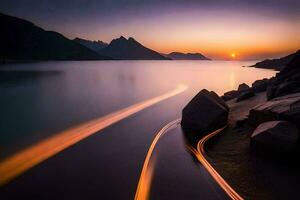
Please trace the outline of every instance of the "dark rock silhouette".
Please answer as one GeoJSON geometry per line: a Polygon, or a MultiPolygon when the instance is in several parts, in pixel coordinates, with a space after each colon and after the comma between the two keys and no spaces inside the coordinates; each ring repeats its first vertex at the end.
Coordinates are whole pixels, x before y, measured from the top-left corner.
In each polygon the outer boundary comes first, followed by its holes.
{"type": "Polygon", "coordinates": [[[175,60],[211,60],[211,59],[199,53],[185,53],[177,52],[173,52],[171,53],[166,55],[167,57],[172,59],[175,60]]]}
{"type": "Polygon", "coordinates": [[[256,80],[256,81],[252,83],[252,88],[253,92],[257,93],[266,91],[268,84],[269,80],[265,78],[265,79],[260,80],[256,80]]]}
{"type": "Polygon", "coordinates": [[[159,53],[144,46],[132,38],[126,39],[125,37],[121,36],[120,38],[112,40],[110,44],[99,52],[100,53],[107,56],[111,57],[115,59],[126,60],[167,60],[169,59],[163,56],[159,53]]]}
{"type": "Polygon", "coordinates": [[[243,83],[239,85],[238,88],[238,92],[242,92],[246,90],[250,89],[250,88],[247,84],[243,83]]]}
{"type": "Polygon", "coordinates": [[[189,141],[196,141],[199,137],[203,137],[207,133],[222,127],[226,125],[227,123],[229,108],[225,102],[216,94],[208,91],[204,89],[199,92],[184,108],[182,112],[182,119],[181,124],[184,131],[189,141]]]}
{"type": "Polygon", "coordinates": [[[258,105],[250,110],[249,117],[250,123],[256,126],[261,123],[269,121],[278,120],[286,120],[298,125],[300,128],[300,93],[296,93],[284,96],[275,98],[264,103],[258,105]]]}
{"type": "Polygon", "coordinates": [[[249,98],[253,96],[254,96],[254,94],[252,90],[247,84],[243,83],[239,85],[237,90],[233,90],[225,93],[224,94],[221,98],[226,101],[236,98],[237,98],[237,101],[241,101],[249,98]]]}
{"type": "Polygon", "coordinates": [[[99,53],[101,50],[108,46],[108,44],[104,42],[99,40],[97,41],[92,41],[80,38],[76,38],[72,41],[74,41],[94,51],[99,53]]]}
{"type": "Polygon", "coordinates": [[[260,124],[257,128],[256,128],[251,136],[251,144],[254,145],[256,150],[263,150],[280,152],[284,153],[286,152],[290,152],[296,149],[299,136],[297,127],[293,124],[287,121],[271,121],[260,124]]]}
{"type": "Polygon", "coordinates": [[[298,50],[298,51],[294,53],[284,57],[276,59],[267,59],[257,63],[249,67],[263,68],[268,69],[274,69],[278,71],[282,70],[285,66],[287,64],[298,54],[300,53],[300,50],[298,50]]]}
{"type": "Polygon", "coordinates": [[[250,98],[256,95],[254,93],[251,89],[247,89],[249,90],[246,90],[240,93],[237,97],[236,101],[239,102],[250,98]]]}
{"type": "Polygon", "coordinates": [[[237,90],[230,90],[232,91],[225,92],[223,96],[220,97],[225,101],[227,101],[233,99],[237,97],[239,93],[237,90]]]}
{"type": "Polygon", "coordinates": [[[276,74],[275,78],[273,78],[269,85],[267,89],[267,98],[270,99],[286,95],[293,93],[300,92],[300,51],[298,51],[296,55],[291,61],[291,62],[286,65],[287,66],[282,69],[282,71],[277,74],[276,74]]]}
{"type": "Polygon", "coordinates": [[[0,13],[1,34],[0,39],[0,59],[5,61],[6,60],[86,60],[109,59],[105,56],[102,56],[91,50],[81,45],[66,38],[62,35],[56,32],[50,31],[46,31],[30,22],[25,20],[10,16],[6,15],[0,13]]]}

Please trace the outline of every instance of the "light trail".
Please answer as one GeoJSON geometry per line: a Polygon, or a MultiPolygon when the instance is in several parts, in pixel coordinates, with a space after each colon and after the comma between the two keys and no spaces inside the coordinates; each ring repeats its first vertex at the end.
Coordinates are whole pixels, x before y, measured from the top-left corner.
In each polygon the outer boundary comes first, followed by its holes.
{"type": "Polygon", "coordinates": [[[146,108],[159,102],[181,93],[187,89],[187,85],[178,85],[175,89],[169,92],[164,94],[133,105],[107,115],[84,123],[74,127],[68,129],[58,133],[35,144],[24,149],[19,152],[0,161],[0,186],[2,186],[8,182],[29,169],[61,151],[85,138],[117,122],[146,108]]]}
{"type": "Polygon", "coordinates": [[[200,162],[213,178],[227,194],[231,199],[236,200],[243,200],[243,198],[232,188],[211,165],[206,159],[205,157],[205,153],[204,146],[205,142],[214,136],[219,133],[226,128],[226,126],[213,132],[209,134],[200,140],[197,145],[197,150],[193,147],[192,146],[188,146],[192,153],[193,152],[196,157],[200,162]]]}
{"type": "MultiPolygon", "coordinates": [[[[155,162],[154,158],[150,156],[152,156],[154,149],[159,139],[165,134],[172,129],[176,128],[180,123],[181,119],[176,119],[163,127],[156,135],[152,143],[151,144],[146,156],[143,166],[135,196],[135,200],[148,200],[150,191],[154,168],[155,162]],[[150,159],[152,159],[151,161],[150,163],[150,159]]],[[[226,128],[226,126],[213,132],[203,138],[198,142],[197,146],[197,150],[191,146],[187,146],[190,150],[196,157],[217,183],[226,193],[231,199],[236,200],[243,200],[243,198],[233,189],[231,187],[220,175],[211,165],[205,158],[205,154],[204,145],[206,141],[214,136],[219,133],[226,128]]]]}
{"type": "Polygon", "coordinates": [[[147,200],[149,197],[150,188],[152,179],[153,172],[154,162],[150,162],[151,157],[155,147],[159,139],[166,133],[170,130],[177,127],[181,120],[182,119],[177,119],[173,121],[164,126],[156,135],[152,143],[151,144],[146,156],[143,166],[141,174],[139,180],[138,185],[135,196],[135,200],[147,200]]]}

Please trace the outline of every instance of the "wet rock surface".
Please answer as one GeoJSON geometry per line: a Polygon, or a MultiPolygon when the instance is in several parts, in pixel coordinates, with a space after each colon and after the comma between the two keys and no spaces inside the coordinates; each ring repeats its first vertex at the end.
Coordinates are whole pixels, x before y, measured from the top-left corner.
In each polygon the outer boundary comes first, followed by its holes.
{"type": "Polygon", "coordinates": [[[207,133],[211,131],[215,130],[224,126],[227,124],[229,108],[225,102],[216,94],[214,92],[210,92],[206,90],[202,90],[184,107],[182,114],[182,120],[181,122],[182,128],[187,136],[191,140],[197,139],[203,137],[207,133]]]}
{"type": "Polygon", "coordinates": [[[250,123],[256,126],[263,122],[275,120],[285,120],[290,121],[298,125],[299,124],[300,126],[300,93],[296,93],[294,94],[288,95],[281,97],[276,98],[261,104],[257,106],[250,110],[249,115],[249,119],[250,123]]]}
{"type": "Polygon", "coordinates": [[[260,124],[257,128],[256,128],[251,136],[251,145],[263,150],[272,151],[272,153],[280,152],[284,153],[286,152],[290,152],[296,149],[298,140],[299,138],[298,131],[297,127],[293,124],[287,121],[271,121],[260,124]]]}

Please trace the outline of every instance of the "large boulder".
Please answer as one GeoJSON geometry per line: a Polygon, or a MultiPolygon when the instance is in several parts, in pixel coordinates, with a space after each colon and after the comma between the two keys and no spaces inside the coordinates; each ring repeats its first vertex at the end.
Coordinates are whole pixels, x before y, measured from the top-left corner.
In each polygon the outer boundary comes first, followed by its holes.
{"type": "Polygon", "coordinates": [[[256,129],[255,129],[251,137],[251,142],[255,148],[256,147],[258,148],[256,149],[261,149],[279,152],[291,152],[291,151],[296,149],[299,137],[297,127],[293,124],[289,122],[285,121],[271,121],[260,124],[256,129]]]}
{"type": "Polygon", "coordinates": [[[195,137],[202,137],[207,133],[211,131],[215,130],[224,126],[227,124],[229,108],[225,102],[216,94],[214,92],[210,92],[204,89],[199,92],[184,108],[182,112],[182,119],[181,124],[184,131],[188,136],[195,137]]]}
{"type": "Polygon", "coordinates": [[[277,120],[285,120],[290,121],[296,124],[300,127],[300,93],[296,93],[284,96],[275,98],[271,100],[257,106],[250,110],[249,115],[249,122],[255,125],[268,121],[277,120]]]}

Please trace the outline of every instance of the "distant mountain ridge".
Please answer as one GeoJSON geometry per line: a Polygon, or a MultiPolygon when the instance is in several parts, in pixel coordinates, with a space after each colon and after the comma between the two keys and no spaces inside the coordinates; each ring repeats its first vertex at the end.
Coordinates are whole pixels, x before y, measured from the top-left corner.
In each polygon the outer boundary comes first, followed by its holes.
{"type": "Polygon", "coordinates": [[[135,40],[134,38],[130,37],[127,40],[125,37],[121,36],[122,37],[112,40],[108,46],[98,52],[104,55],[111,57],[115,59],[126,60],[167,60],[169,59],[163,56],[159,53],[155,51],[144,46],[135,40]]]}
{"type": "Polygon", "coordinates": [[[94,51],[98,52],[108,46],[108,43],[106,43],[102,41],[98,40],[99,41],[92,41],[80,38],[76,38],[72,41],[74,41],[94,51]]]}
{"type": "Polygon", "coordinates": [[[174,60],[211,60],[211,59],[199,53],[186,53],[176,52],[172,52],[172,53],[165,55],[168,57],[174,60]]]}
{"type": "Polygon", "coordinates": [[[267,59],[257,63],[251,66],[248,67],[252,67],[261,68],[270,69],[274,69],[278,71],[281,71],[286,65],[287,64],[295,57],[300,54],[300,50],[298,50],[298,51],[289,55],[276,59],[267,59]]]}
{"type": "Polygon", "coordinates": [[[106,56],[102,56],[86,47],[79,44],[73,41],[68,39],[62,35],[56,32],[52,31],[46,31],[30,22],[19,18],[13,17],[0,13],[1,34],[0,41],[0,59],[7,60],[96,60],[111,59],[106,56]]]}

